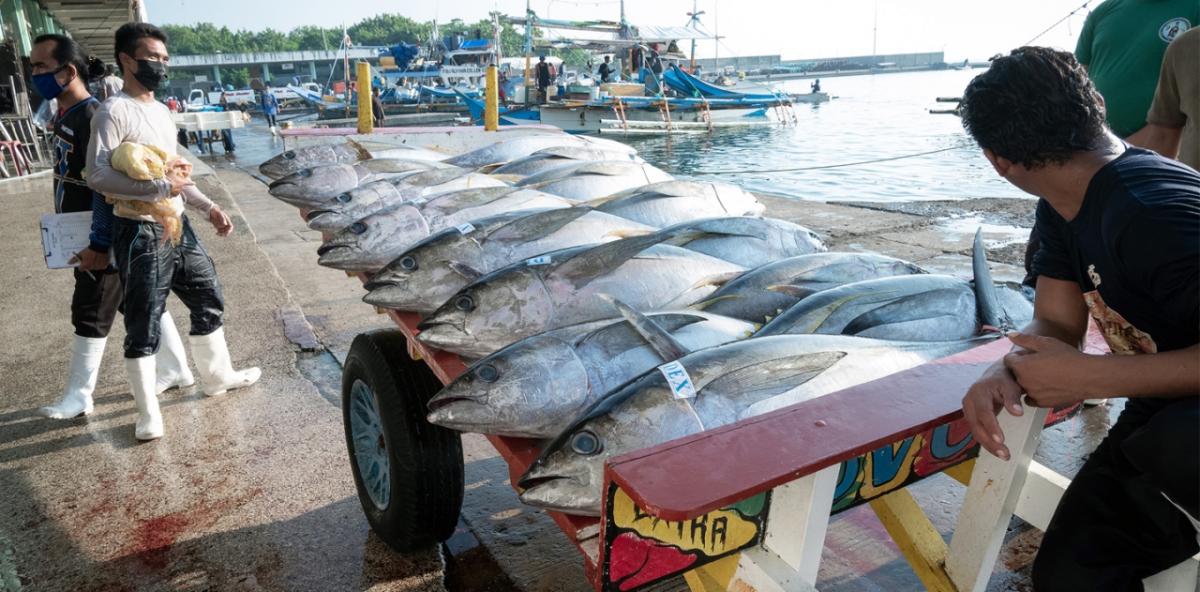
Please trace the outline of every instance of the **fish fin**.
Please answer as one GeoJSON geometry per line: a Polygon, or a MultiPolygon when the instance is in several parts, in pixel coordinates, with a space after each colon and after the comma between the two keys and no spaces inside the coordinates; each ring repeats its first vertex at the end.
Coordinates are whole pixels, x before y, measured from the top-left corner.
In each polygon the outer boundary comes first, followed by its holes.
{"type": "Polygon", "coordinates": [[[585,202],[592,207],[599,209],[603,211],[605,206],[620,204],[627,205],[653,199],[678,197],[680,196],[668,195],[651,190],[638,193],[619,192],[614,194],[593,199],[585,202]]]}
{"type": "Polygon", "coordinates": [[[746,403],[751,404],[783,393],[809,381],[829,369],[848,353],[840,351],[825,351],[798,355],[751,364],[724,374],[702,387],[703,391],[713,390],[729,393],[739,393],[739,398],[748,396],[751,400],[746,403]]]}
{"type": "Polygon", "coordinates": [[[348,138],[346,141],[355,151],[360,160],[369,160],[373,158],[372,153],[363,146],[363,145],[356,141],[348,138]]]}
{"type": "Polygon", "coordinates": [[[524,176],[512,174],[492,174],[491,177],[509,185],[515,186],[519,182],[525,178],[524,176]]]}
{"type": "Polygon", "coordinates": [[[658,233],[648,235],[628,238],[606,243],[576,252],[554,266],[551,273],[572,282],[576,289],[582,288],[595,279],[625,263],[650,247],[660,243],[670,237],[658,233]]]}
{"type": "Polygon", "coordinates": [[[995,287],[982,238],[982,228],[978,228],[974,237],[972,249],[972,264],[974,276],[974,288],[978,313],[983,324],[1001,328],[1007,331],[1016,330],[1012,322],[1001,306],[995,287]]]}
{"type": "Polygon", "coordinates": [[[714,237],[742,237],[769,240],[769,233],[763,226],[763,219],[746,217],[726,217],[715,219],[687,222],[665,229],[664,232],[671,233],[679,232],[678,238],[670,240],[666,243],[678,246],[683,246],[695,240],[714,237]]]}
{"type": "Polygon", "coordinates": [[[656,232],[654,228],[640,229],[627,228],[629,229],[614,229],[607,232],[604,236],[607,237],[626,238],[638,236],[642,236],[656,232]]]}
{"type": "Polygon", "coordinates": [[[488,240],[536,240],[550,235],[593,210],[583,206],[561,208],[543,211],[524,216],[500,227],[488,235],[488,240]]]}
{"type": "Polygon", "coordinates": [[[486,274],[477,270],[468,264],[457,261],[451,261],[447,264],[451,270],[468,280],[472,282],[486,274]]]}
{"type": "Polygon", "coordinates": [[[503,166],[503,163],[494,163],[492,164],[484,165],[475,169],[475,173],[476,172],[483,174],[489,174],[499,168],[503,166]]]}
{"type": "Polygon", "coordinates": [[[688,307],[690,308],[702,311],[715,304],[722,301],[737,299],[743,297],[736,294],[730,294],[707,299],[699,302],[694,303],[688,307]]]}
{"type": "Polygon", "coordinates": [[[684,346],[662,327],[648,317],[618,299],[601,293],[600,297],[611,303],[621,315],[646,341],[658,354],[665,361],[674,361],[690,353],[689,349],[684,346]]]}
{"type": "Polygon", "coordinates": [[[930,313],[925,316],[917,317],[910,314],[901,314],[909,304],[929,300],[939,293],[957,294],[965,297],[965,292],[949,289],[943,289],[917,293],[902,297],[862,313],[847,323],[840,332],[845,335],[856,335],[874,327],[901,322],[918,321],[950,315],[939,311],[930,313]]]}
{"type": "Polygon", "coordinates": [[[802,299],[811,295],[816,292],[810,288],[793,285],[784,285],[772,285],[765,288],[769,291],[796,297],[802,299]]]}
{"type": "Polygon", "coordinates": [[[694,283],[690,288],[695,289],[710,286],[722,286],[745,273],[741,271],[731,271],[711,275],[701,279],[694,283]]]}

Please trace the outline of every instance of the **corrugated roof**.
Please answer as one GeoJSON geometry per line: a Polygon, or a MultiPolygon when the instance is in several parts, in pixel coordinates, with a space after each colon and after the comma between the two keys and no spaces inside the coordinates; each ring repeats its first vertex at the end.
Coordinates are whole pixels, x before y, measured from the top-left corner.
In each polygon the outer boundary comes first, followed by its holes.
{"type": "Polygon", "coordinates": [[[127,22],[138,20],[139,13],[144,15],[143,0],[37,0],[40,4],[54,16],[67,30],[71,37],[83,45],[88,52],[108,63],[112,63],[114,52],[113,37],[116,29],[127,22]]]}

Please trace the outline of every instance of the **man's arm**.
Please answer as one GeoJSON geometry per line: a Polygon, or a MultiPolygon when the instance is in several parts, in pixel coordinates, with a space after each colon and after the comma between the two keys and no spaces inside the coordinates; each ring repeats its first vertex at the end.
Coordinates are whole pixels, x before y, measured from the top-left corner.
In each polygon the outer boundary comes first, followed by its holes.
{"type": "Polygon", "coordinates": [[[1177,159],[1181,147],[1182,127],[1173,127],[1157,123],[1149,123],[1141,129],[1128,137],[1126,141],[1134,145],[1152,150],[1167,158],[1177,159]]]}
{"type": "MultiPolygon", "coordinates": [[[[1001,408],[1006,408],[1011,415],[1018,416],[1024,414],[1020,398],[1024,390],[1002,359],[992,365],[970,389],[963,398],[963,412],[975,438],[983,448],[1002,459],[1009,459],[1009,452],[1004,443],[1004,435],[996,418],[1001,408]]],[[[1023,334],[1042,336],[1062,343],[1076,351],[1087,330],[1087,310],[1077,283],[1041,275],[1038,280],[1033,321],[1023,329],[1023,334]]],[[[1024,348],[1015,345],[1013,352],[1017,354],[1024,352],[1024,348]]]]}
{"type": "MultiPolygon", "coordinates": [[[[1171,44],[1166,51],[1162,63],[1153,101],[1147,115],[1147,125],[1128,138],[1129,143],[1153,150],[1169,158],[1177,158],[1180,150],[1182,130],[1187,121],[1187,115],[1182,112],[1180,90],[1176,74],[1176,63],[1190,63],[1181,57],[1183,44],[1171,44]]],[[[1194,63],[1184,67],[1196,67],[1194,63]]]]}
{"type": "Polygon", "coordinates": [[[150,181],[141,181],[135,180],[111,167],[111,153],[120,145],[124,138],[110,111],[102,108],[94,114],[91,121],[91,136],[88,149],[87,170],[87,184],[95,191],[105,195],[111,195],[144,201],[155,201],[171,196],[172,185],[167,179],[158,179],[150,181]]]}

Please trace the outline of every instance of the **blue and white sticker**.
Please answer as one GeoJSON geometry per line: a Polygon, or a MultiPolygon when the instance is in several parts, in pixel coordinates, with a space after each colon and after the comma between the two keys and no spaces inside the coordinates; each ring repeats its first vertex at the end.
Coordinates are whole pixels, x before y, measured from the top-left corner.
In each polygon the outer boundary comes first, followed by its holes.
{"type": "Polygon", "coordinates": [[[460,234],[464,235],[474,231],[476,228],[470,222],[466,222],[455,227],[460,234]]]}
{"type": "Polygon", "coordinates": [[[552,260],[549,255],[543,255],[528,259],[526,262],[527,266],[541,266],[550,264],[552,260]]]}
{"type": "Polygon", "coordinates": [[[694,385],[684,366],[678,361],[674,361],[657,367],[666,379],[675,399],[691,399],[696,397],[697,393],[694,385]]]}

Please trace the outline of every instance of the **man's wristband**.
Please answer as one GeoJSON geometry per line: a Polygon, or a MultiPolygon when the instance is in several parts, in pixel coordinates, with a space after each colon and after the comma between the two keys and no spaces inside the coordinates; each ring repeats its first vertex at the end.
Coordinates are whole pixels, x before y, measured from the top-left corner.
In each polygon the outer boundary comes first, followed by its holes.
{"type": "Polygon", "coordinates": [[[90,242],[87,248],[97,253],[104,254],[108,254],[110,250],[110,246],[106,245],[101,245],[94,242],[90,242]]]}

